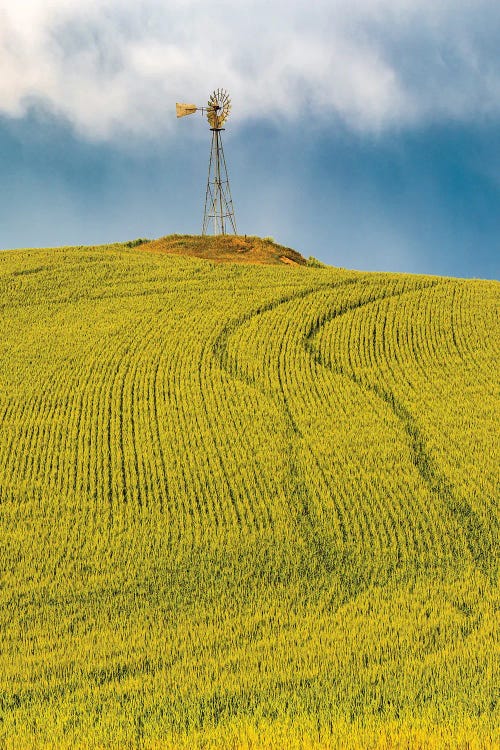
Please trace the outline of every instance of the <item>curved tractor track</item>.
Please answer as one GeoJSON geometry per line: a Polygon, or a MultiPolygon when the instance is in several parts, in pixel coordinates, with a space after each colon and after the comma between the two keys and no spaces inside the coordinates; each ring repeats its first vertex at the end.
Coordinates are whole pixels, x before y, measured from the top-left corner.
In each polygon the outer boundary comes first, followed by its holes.
{"type": "MultiPolygon", "coordinates": [[[[444,508],[457,523],[463,534],[468,552],[480,570],[494,581],[497,570],[494,560],[492,535],[466,498],[456,496],[449,480],[439,468],[426,444],[426,440],[415,415],[387,383],[371,382],[343,364],[332,350],[326,355],[314,344],[325,325],[337,322],[354,311],[361,311],[382,301],[399,299],[405,295],[413,295],[423,289],[431,290],[448,282],[428,281],[408,289],[373,286],[366,296],[329,307],[327,299],[309,315],[305,314],[306,325],[301,317],[304,313],[303,309],[297,310],[294,321],[289,322],[278,354],[277,387],[272,395],[277,405],[286,417],[292,437],[289,446],[289,465],[294,495],[295,521],[306,541],[328,573],[340,568],[345,572],[350,571],[351,580],[346,582],[348,590],[354,595],[367,586],[367,576],[360,576],[350,553],[347,529],[349,512],[337,502],[335,510],[340,533],[334,544],[324,535],[321,523],[314,523],[314,513],[310,507],[311,499],[319,491],[318,480],[312,486],[297,469],[305,452],[310,454],[322,491],[334,495],[336,489],[328,483],[320,460],[309,443],[294,414],[293,403],[284,385],[289,375],[289,360],[282,353],[291,329],[295,346],[301,345],[316,365],[349,380],[362,391],[374,394],[392,413],[402,427],[410,459],[438,508],[444,508]],[[355,583],[361,579],[365,582],[362,587],[355,583]]],[[[335,283],[300,291],[274,301],[229,321],[215,340],[212,350],[220,364],[229,374],[263,393],[267,393],[264,370],[259,375],[249,374],[247,365],[239,361],[237,348],[230,353],[230,344],[239,329],[264,315],[298,302],[303,302],[326,290],[338,291],[350,286],[360,285],[359,278],[355,277],[335,283]]],[[[443,557],[439,553],[443,540],[436,538],[436,529],[428,531],[423,528],[433,515],[432,509],[421,514],[422,518],[418,521],[419,510],[415,508],[414,523],[420,523],[419,534],[430,534],[436,555],[427,562],[432,566],[443,557]]],[[[446,530],[450,543],[458,529],[451,523],[446,530]]],[[[345,342],[347,350],[358,347],[361,343],[352,338],[345,342]]],[[[449,551],[453,559],[463,551],[451,545],[449,551]]],[[[424,373],[427,365],[421,361],[418,365],[424,373]]],[[[398,553],[397,567],[401,561],[398,553]]]]}

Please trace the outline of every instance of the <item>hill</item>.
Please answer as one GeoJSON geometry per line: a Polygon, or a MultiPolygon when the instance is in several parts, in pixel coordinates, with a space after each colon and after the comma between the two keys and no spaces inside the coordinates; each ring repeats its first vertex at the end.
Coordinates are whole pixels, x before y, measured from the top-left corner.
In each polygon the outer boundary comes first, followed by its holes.
{"type": "MultiPolygon", "coordinates": [[[[185,237],[148,244],[0,252],[0,745],[2,748],[316,748],[499,748],[498,668],[499,391],[498,376],[500,283],[493,282],[291,266],[278,260],[283,250],[263,241],[260,252],[277,253],[274,264],[216,263],[217,247],[212,239],[210,260],[179,255],[185,237]]],[[[192,239],[191,256],[202,253],[203,241],[192,239]]]]}

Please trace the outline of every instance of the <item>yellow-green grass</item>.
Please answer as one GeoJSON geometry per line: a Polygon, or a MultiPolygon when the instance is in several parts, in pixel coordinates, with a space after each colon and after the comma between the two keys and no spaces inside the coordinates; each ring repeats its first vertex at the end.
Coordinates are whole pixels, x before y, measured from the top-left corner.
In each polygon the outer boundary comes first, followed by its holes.
{"type": "Polygon", "coordinates": [[[498,587],[499,469],[499,283],[278,265],[218,263],[213,239],[211,261],[126,246],[0,252],[0,748],[236,748],[253,749],[482,749],[499,747],[499,594],[498,587]]]}

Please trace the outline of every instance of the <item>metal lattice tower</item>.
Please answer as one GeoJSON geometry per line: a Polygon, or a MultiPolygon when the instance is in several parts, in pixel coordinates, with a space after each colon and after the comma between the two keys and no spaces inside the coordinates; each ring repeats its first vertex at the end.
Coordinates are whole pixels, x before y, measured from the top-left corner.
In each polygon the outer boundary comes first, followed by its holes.
{"type": "Polygon", "coordinates": [[[212,224],[214,235],[233,233],[237,234],[235,216],[221,134],[226,129],[222,127],[229,115],[231,107],[231,101],[227,92],[223,89],[218,89],[213,92],[208,101],[207,107],[198,107],[193,104],[176,104],[177,118],[192,114],[197,111],[206,112],[212,134],[212,138],[204,212],[202,234],[206,236],[212,224]]]}
{"type": "Polygon", "coordinates": [[[235,217],[221,135],[222,129],[212,128],[213,133],[206,193],[202,235],[209,233],[209,227],[213,222],[213,234],[228,234],[228,229],[237,235],[235,217]]]}

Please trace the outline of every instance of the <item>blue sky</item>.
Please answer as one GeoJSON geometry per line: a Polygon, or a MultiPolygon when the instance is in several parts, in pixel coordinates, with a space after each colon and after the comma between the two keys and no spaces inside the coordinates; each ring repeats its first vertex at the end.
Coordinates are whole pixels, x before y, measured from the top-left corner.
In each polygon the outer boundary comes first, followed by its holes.
{"type": "Polygon", "coordinates": [[[0,248],[102,243],[174,233],[200,233],[210,144],[208,125],[199,114],[177,121],[175,101],[204,103],[212,88],[227,87],[234,106],[223,138],[240,234],[266,235],[331,264],[351,268],[432,273],[467,277],[500,278],[500,5],[494,0],[455,1],[407,0],[317,0],[313,6],[296,0],[206,3],[201,0],[91,0],[81,5],[72,0],[26,0],[16,8],[0,3],[0,248]]]}

